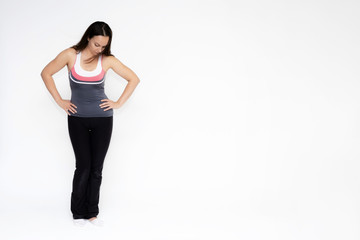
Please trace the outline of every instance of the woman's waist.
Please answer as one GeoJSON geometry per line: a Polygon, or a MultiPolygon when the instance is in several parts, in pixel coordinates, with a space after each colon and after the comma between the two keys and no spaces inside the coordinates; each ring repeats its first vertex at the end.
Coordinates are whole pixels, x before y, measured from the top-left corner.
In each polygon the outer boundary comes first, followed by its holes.
{"type": "Polygon", "coordinates": [[[72,94],[71,96],[71,100],[74,101],[88,103],[96,103],[101,102],[102,99],[107,99],[107,98],[106,94],[102,94],[92,95],[91,96],[87,95],[76,94],[72,94]]]}
{"type": "Polygon", "coordinates": [[[106,111],[103,111],[107,108],[103,108],[99,105],[102,103],[101,100],[97,99],[90,99],[92,100],[86,99],[88,100],[83,99],[71,98],[71,102],[76,106],[76,111],[78,112],[72,115],[76,116],[91,117],[95,117],[99,116],[100,117],[105,116],[109,116],[113,114],[113,109],[110,109],[106,111]]]}

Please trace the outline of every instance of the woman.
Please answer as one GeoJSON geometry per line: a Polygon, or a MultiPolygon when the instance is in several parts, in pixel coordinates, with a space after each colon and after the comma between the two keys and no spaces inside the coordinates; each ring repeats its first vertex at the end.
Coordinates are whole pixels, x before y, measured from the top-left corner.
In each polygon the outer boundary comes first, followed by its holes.
{"type": "Polygon", "coordinates": [[[140,81],[136,74],[111,54],[112,31],[106,22],[97,21],[91,24],[85,32],[78,44],[64,50],[57,55],[41,72],[41,76],[48,90],[58,105],[68,114],[67,118],[69,134],[76,160],[76,167],[73,179],[71,198],[71,210],[75,225],[82,226],[88,221],[98,226],[103,225],[103,221],[97,218],[99,211],[98,206],[103,164],[110,143],[113,121],[113,109],[118,109],[127,101],[140,81]],[[104,92],[104,82],[106,73],[109,68],[129,82],[119,99],[115,101],[108,99],[104,92]],[[71,100],[62,99],[56,88],[52,75],[60,70],[67,65],[71,92],[71,100]]]}

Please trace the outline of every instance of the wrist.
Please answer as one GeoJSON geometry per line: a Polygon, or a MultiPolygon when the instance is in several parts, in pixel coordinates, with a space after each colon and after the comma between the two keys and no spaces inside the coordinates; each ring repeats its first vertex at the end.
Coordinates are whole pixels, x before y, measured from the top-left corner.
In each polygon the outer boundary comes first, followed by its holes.
{"type": "Polygon", "coordinates": [[[55,102],[58,104],[64,99],[60,98],[59,99],[55,99],[55,102]]]}
{"type": "Polygon", "coordinates": [[[120,108],[121,104],[122,105],[118,100],[116,103],[116,108],[120,108]]]}

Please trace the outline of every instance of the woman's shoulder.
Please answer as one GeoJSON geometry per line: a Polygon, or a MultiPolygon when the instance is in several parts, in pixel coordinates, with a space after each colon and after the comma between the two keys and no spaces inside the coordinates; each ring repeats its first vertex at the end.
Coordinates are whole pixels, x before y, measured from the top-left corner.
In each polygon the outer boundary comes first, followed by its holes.
{"type": "Polygon", "coordinates": [[[74,48],[70,47],[64,50],[64,51],[68,56],[72,57],[76,55],[78,53],[74,48]]]}
{"type": "Polygon", "coordinates": [[[62,55],[63,54],[66,56],[67,60],[68,70],[70,70],[73,65],[74,65],[77,53],[78,53],[74,48],[70,47],[62,51],[62,55]]]}
{"type": "Polygon", "coordinates": [[[113,60],[115,57],[111,55],[109,56],[108,56],[104,54],[102,54],[103,61],[113,61],[113,60]]]}
{"type": "Polygon", "coordinates": [[[61,57],[62,59],[66,59],[67,62],[71,61],[77,53],[75,49],[70,47],[71,48],[67,48],[61,51],[58,55],[58,57],[61,57]]]}
{"type": "Polygon", "coordinates": [[[116,59],[115,56],[109,55],[111,56],[104,55],[103,53],[102,58],[103,60],[102,61],[103,67],[106,72],[109,68],[111,68],[113,64],[115,59],[116,59]]]}

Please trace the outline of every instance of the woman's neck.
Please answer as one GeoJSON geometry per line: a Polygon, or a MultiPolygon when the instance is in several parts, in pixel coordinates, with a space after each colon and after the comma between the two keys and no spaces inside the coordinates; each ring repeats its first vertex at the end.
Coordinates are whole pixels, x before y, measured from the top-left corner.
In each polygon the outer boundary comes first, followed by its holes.
{"type": "Polygon", "coordinates": [[[97,57],[97,56],[92,54],[86,47],[83,51],[82,49],[81,56],[82,54],[82,58],[84,61],[85,62],[89,63],[98,58],[97,57]],[[90,59],[91,59],[93,60],[89,62],[90,59]]]}

